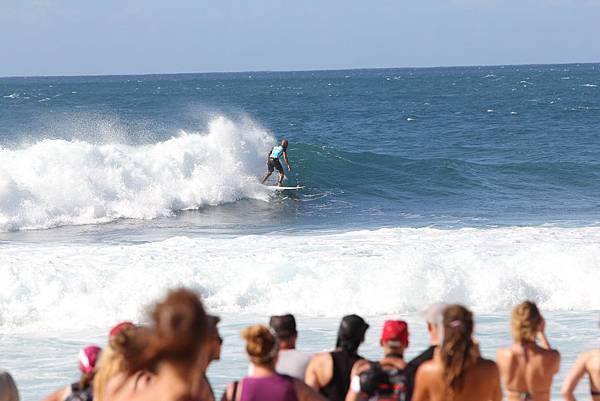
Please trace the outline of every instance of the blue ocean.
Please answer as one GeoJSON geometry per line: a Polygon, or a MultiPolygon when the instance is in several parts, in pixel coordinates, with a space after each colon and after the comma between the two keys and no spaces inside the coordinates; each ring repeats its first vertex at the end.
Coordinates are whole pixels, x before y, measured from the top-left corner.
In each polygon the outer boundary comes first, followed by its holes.
{"type": "Polygon", "coordinates": [[[210,310],[223,316],[224,359],[211,370],[211,379],[218,389],[244,373],[246,365],[238,335],[239,328],[275,313],[290,312],[299,315],[302,347],[315,352],[331,348],[338,320],[344,313],[360,313],[374,324],[364,354],[377,358],[377,330],[386,315],[408,318],[412,336],[409,357],[426,347],[425,327],[416,312],[438,300],[463,303],[477,312],[479,337],[486,357],[495,358],[494,349],[510,344],[509,309],[523,298],[535,299],[547,316],[550,341],[563,352],[563,365],[554,391],[579,351],[597,345],[600,294],[600,64],[516,66],[76,77],[0,78],[0,365],[13,371],[25,400],[35,400],[77,377],[77,350],[88,342],[104,343],[106,330],[121,319],[144,321],[147,306],[169,287],[184,285],[199,290],[210,310]],[[273,191],[260,184],[269,150],[283,138],[289,139],[288,154],[292,168],[284,184],[305,186],[301,191],[273,191]]]}

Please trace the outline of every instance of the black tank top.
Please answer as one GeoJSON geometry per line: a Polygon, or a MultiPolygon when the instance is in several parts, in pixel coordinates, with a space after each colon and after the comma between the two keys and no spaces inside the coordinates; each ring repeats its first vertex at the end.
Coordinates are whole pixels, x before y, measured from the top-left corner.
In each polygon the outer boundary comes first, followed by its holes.
{"type": "Polygon", "coordinates": [[[327,385],[320,389],[321,394],[331,401],[344,401],[350,385],[350,376],[352,368],[355,362],[363,358],[356,354],[352,354],[346,351],[336,351],[330,353],[333,360],[333,376],[331,381],[327,385]]]}

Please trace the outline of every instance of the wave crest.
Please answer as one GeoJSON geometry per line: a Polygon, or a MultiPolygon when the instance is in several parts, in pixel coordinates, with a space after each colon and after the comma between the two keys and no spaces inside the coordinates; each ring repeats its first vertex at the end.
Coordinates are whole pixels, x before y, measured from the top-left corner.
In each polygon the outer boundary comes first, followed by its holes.
{"type": "Polygon", "coordinates": [[[98,145],[82,141],[43,140],[24,148],[15,150],[0,148],[0,231],[56,227],[60,225],[100,223],[120,218],[138,218],[147,219],[171,214],[175,211],[231,202],[244,198],[267,199],[267,192],[257,184],[256,176],[263,172],[265,151],[275,139],[249,119],[238,123],[221,116],[210,121],[206,132],[196,133],[181,132],[178,136],[152,145],[132,146],[117,144],[98,145]]]}

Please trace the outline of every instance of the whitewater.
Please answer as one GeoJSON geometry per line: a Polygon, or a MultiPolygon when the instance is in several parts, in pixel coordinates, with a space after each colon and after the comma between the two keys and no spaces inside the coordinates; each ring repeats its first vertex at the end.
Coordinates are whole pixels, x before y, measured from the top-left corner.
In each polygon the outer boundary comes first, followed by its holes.
{"type": "Polygon", "coordinates": [[[559,229],[553,228],[520,228],[447,230],[398,228],[330,234],[292,235],[250,235],[231,238],[199,238],[179,237],[137,245],[15,245],[0,248],[0,326],[5,330],[57,329],[65,326],[104,327],[123,319],[143,320],[143,307],[170,288],[184,285],[199,290],[211,310],[232,313],[248,313],[265,316],[287,310],[303,315],[333,317],[356,311],[369,315],[414,312],[435,299],[468,304],[477,312],[505,311],[522,299],[536,299],[544,310],[600,310],[600,293],[597,286],[600,281],[600,228],[559,229]]]}
{"type": "Polygon", "coordinates": [[[132,146],[117,144],[100,145],[81,141],[44,139],[32,145],[17,149],[0,148],[0,231],[49,228],[64,225],[105,223],[119,218],[148,219],[171,215],[176,211],[223,204],[246,198],[267,200],[267,191],[259,185],[256,177],[263,169],[264,150],[273,139],[268,133],[249,120],[237,124],[223,117],[217,117],[210,122],[205,133],[181,133],[166,141],[144,146],[132,146]]]}

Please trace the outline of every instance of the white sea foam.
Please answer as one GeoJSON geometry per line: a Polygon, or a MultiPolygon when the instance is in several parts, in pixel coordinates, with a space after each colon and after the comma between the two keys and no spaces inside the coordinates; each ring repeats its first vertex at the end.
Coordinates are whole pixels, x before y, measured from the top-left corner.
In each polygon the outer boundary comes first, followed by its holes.
{"type": "Polygon", "coordinates": [[[142,306],[161,295],[165,288],[181,285],[192,286],[202,293],[209,307],[216,312],[253,313],[265,314],[286,311],[312,316],[337,316],[351,311],[369,315],[400,313],[417,310],[436,300],[463,302],[478,311],[505,310],[524,298],[535,299],[546,310],[600,310],[600,227],[574,228],[517,228],[440,230],[427,228],[398,228],[304,235],[246,235],[235,238],[177,237],[162,241],[135,245],[78,244],[60,245],[12,245],[0,247],[0,331],[28,330],[45,328],[106,326],[120,319],[139,319],[143,314],[142,306]]]}
{"type": "Polygon", "coordinates": [[[147,219],[171,214],[175,211],[231,202],[244,198],[267,199],[267,191],[259,185],[256,178],[264,170],[264,153],[273,139],[267,132],[249,120],[237,123],[220,116],[210,122],[205,133],[183,133],[169,140],[147,146],[130,146],[118,144],[98,145],[82,141],[44,140],[20,149],[0,149],[0,231],[42,228],[72,224],[83,224],[104,222],[119,218],[136,218],[147,219]]]}
{"type": "Polygon", "coordinates": [[[597,85],[595,84],[591,84],[587,83],[581,86],[586,87],[597,87],[597,85]]]}

